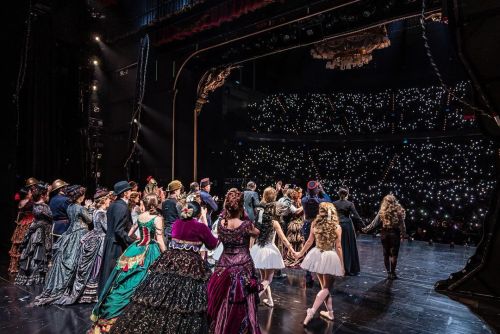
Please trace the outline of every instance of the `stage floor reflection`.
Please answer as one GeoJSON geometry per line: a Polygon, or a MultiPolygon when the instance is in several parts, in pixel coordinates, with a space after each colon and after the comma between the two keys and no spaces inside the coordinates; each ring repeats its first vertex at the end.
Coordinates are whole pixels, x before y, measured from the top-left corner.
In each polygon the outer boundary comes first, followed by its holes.
{"type": "MultiPolygon", "coordinates": [[[[306,308],[312,305],[315,295],[319,290],[318,284],[311,288],[305,288],[304,272],[297,269],[286,269],[287,278],[273,280],[272,287],[275,307],[271,309],[263,305],[259,307],[259,320],[263,334],[330,333],[489,333],[494,332],[487,324],[464,305],[433,291],[433,285],[436,280],[443,279],[450,273],[461,269],[469,256],[473,254],[474,249],[460,246],[450,249],[448,245],[435,244],[431,246],[422,242],[404,243],[401,247],[398,274],[400,279],[393,281],[386,280],[383,263],[380,239],[369,236],[361,236],[358,241],[362,273],[358,276],[351,276],[337,279],[333,290],[335,321],[331,322],[315,316],[306,330],[302,325],[306,308]]],[[[52,306],[32,308],[28,306],[41,287],[31,288],[18,287],[4,274],[0,280],[0,333],[14,333],[45,334],[84,333],[90,326],[89,316],[93,305],[79,305],[67,307],[52,306]]]]}

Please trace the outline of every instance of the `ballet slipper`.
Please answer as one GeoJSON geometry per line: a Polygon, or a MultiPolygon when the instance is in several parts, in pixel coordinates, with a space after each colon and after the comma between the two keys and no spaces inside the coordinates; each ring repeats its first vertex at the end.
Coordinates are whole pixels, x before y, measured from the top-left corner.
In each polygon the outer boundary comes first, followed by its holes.
{"type": "Polygon", "coordinates": [[[306,314],[306,318],[304,319],[303,324],[304,327],[307,326],[310,321],[314,316],[315,312],[315,310],[311,308],[308,308],[306,314]]]}
{"type": "Polygon", "coordinates": [[[271,291],[270,285],[269,284],[266,290],[267,290],[268,299],[263,299],[263,303],[267,306],[272,308],[273,306],[274,308],[274,304],[272,296],[271,291]]]}
{"type": "Polygon", "coordinates": [[[320,316],[321,316],[331,321],[335,320],[334,319],[334,316],[333,311],[320,311],[320,316]]]}

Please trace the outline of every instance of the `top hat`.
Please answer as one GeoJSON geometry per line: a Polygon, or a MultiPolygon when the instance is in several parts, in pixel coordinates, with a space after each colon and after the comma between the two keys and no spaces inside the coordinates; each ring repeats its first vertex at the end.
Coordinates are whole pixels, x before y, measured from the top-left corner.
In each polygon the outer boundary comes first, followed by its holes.
{"type": "Polygon", "coordinates": [[[213,184],[212,181],[211,183],[209,178],[203,178],[200,182],[200,187],[203,188],[209,185],[213,184]]]}
{"type": "Polygon", "coordinates": [[[68,186],[68,183],[60,179],[57,179],[52,183],[51,188],[51,192],[53,192],[65,186],[68,186]]]}
{"type": "Polygon", "coordinates": [[[181,182],[177,180],[174,180],[170,182],[167,187],[167,191],[170,192],[177,190],[182,188],[182,184],[181,182]]]}
{"type": "Polygon", "coordinates": [[[33,177],[28,178],[25,182],[25,187],[27,187],[41,183],[40,182],[40,181],[33,177]]]}
{"type": "Polygon", "coordinates": [[[307,189],[312,190],[318,188],[319,184],[317,181],[309,181],[307,184],[307,189]]]}
{"type": "Polygon", "coordinates": [[[119,195],[128,190],[133,189],[127,181],[118,181],[114,186],[114,195],[118,196],[119,195]]]}

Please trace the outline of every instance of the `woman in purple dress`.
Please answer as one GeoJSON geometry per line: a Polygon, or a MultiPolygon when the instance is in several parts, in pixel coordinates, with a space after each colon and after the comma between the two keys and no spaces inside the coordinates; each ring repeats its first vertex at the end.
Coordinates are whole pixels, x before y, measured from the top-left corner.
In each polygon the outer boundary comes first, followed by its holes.
{"type": "Polygon", "coordinates": [[[225,215],[218,225],[218,239],[223,243],[224,249],[214,272],[210,279],[208,286],[208,314],[210,325],[210,333],[219,334],[247,333],[261,334],[257,319],[258,292],[262,289],[262,285],[258,282],[253,262],[249,250],[250,236],[256,236],[260,233],[249,219],[244,220],[243,193],[235,189],[229,189],[224,203],[225,215]]]}

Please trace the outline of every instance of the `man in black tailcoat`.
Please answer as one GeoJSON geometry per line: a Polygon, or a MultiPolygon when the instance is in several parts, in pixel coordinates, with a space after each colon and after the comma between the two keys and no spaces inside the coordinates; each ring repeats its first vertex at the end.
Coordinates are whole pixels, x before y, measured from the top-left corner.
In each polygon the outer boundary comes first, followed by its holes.
{"type": "Polygon", "coordinates": [[[101,265],[100,278],[98,288],[100,296],[108,279],[115,266],[118,259],[125,250],[134,240],[127,235],[132,225],[131,213],[128,207],[128,202],[131,191],[131,187],[127,181],[120,181],[114,185],[114,194],[118,197],[109,207],[107,211],[107,229],[104,244],[103,260],[101,265]]]}

